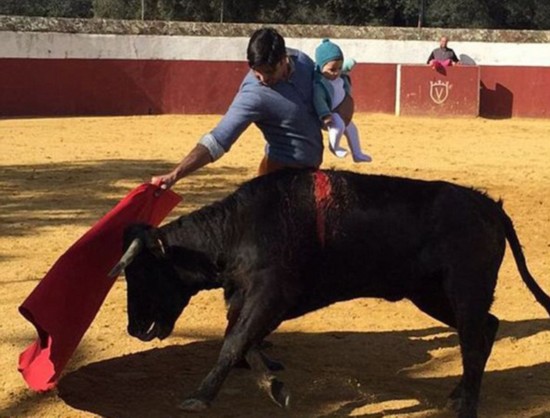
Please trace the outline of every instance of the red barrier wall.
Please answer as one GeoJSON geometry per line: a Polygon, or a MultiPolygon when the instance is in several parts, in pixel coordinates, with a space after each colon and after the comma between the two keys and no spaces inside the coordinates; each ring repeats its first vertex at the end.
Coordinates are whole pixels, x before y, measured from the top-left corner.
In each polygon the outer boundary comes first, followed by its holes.
{"type": "Polygon", "coordinates": [[[362,112],[385,113],[394,113],[395,109],[396,73],[396,64],[357,64],[351,73],[353,91],[352,92],[355,101],[356,111],[362,112]]]}
{"type": "MultiPolygon", "coordinates": [[[[247,70],[246,62],[220,61],[116,60],[102,59],[0,59],[0,116],[123,115],[173,113],[204,114],[223,114],[229,105],[247,70]]],[[[550,117],[550,67],[513,67],[507,66],[455,67],[449,68],[446,76],[436,73],[426,65],[402,66],[405,77],[400,96],[401,114],[438,115],[443,108],[446,115],[475,115],[479,111],[480,116],[497,118],[514,117],[550,117]],[[451,93],[462,91],[462,98],[457,98],[452,106],[442,107],[429,102],[429,82],[438,80],[473,84],[477,67],[480,72],[480,93],[478,109],[473,86],[465,96],[462,88],[453,88],[451,93]]],[[[395,113],[396,100],[396,64],[369,64],[361,63],[351,72],[357,112],[395,113]]]]}
{"type": "Polygon", "coordinates": [[[426,65],[404,65],[399,67],[400,75],[400,85],[399,114],[406,115],[451,116],[477,116],[479,111],[479,78],[480,74],[479,67],[473,66],[440,67],[436,69],[426,65]]]}
{"type": "MultiPolygon", "coordinates": [[[[158,114],[164,113],[211,114],[224,114],[248,69],[245,62],[133,60],[37,59],[0,59],[0,116],[13,116],[108,115],[158,114]]],[[[368,112],[393,113],[395,108],[395,85],[396,81],[395,64],[358,64],[352,73],[354,94],[357,111],[368,112]]]]}
{"type": "Polygon", "coordinates": [[[480,115],[486,117],[504,118],[515,117],[550,117],[550,67],[512,67],[482,66],[481,71],[481,90],[480,115]]]}
{"type": "Polygon", "coordinates": [[[225,112],[247,71],[247,65],[243,62],[221,62],[138,60],[22,59],[1,59],[0,67],[0,116],[13,116],[106,115],[121,115],[175,113],[221,114],[225,112]]]}

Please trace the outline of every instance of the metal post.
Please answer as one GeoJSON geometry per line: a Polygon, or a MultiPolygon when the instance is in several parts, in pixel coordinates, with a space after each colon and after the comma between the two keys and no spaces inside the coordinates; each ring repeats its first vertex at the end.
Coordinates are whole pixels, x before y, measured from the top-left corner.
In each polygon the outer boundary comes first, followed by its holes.
{"type": "Polygon", "coordinates": [[[220,23],[223,23],[224,15],[224,0],[221,0],[220,18],[220,23]]]}
{"type": "Polygon", "coordinates": [[[141,0],[141,19],[143,22],[145,15],[145,0],[141,0]]]}
{"type": "Polygon", "coordinates": [[[421,29],[423,25],[424,14],[425,4],[425,0],[419,0],[419,4],[418,23],[418,29],[421,29]]]}

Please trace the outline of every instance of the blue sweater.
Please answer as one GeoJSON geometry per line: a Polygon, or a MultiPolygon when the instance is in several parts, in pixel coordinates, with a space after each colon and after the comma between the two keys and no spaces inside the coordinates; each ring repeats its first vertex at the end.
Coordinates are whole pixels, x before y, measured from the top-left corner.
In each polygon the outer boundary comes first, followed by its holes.
{"type": "Polygon", "coordinates": [[[255,123],[262,133],[267,143],[266,154],[270,159],[281,163],[317,167],[322,163],[323,148],[321,127],[313,106],[313,83],[314,63],[307,55],[299,51],[289,49],[288,54],[292,62],[293,72],[287,81],[282,81],[270,87],[261,84],[250,70],[243,81],[238,92],[228,110],[219,123],[211,132],[203,137],[200,142],[207,147],[215,159],[227,152],[242,133],[251,123],[255,123]],[[218,152],[211,150],[216,147],[218,152]]]}

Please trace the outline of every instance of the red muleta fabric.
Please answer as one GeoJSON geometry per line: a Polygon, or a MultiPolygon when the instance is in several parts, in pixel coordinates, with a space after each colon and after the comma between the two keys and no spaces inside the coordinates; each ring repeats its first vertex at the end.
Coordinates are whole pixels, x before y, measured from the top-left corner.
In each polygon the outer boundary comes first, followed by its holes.
{"type": "Polygon", "coordinates": [[[61,256],[19,308],[20,313],[35,326],[38,333],[38,339],[20,355],[18,368],[29,387],[37,391],[45,391],[55,387],[57,380],[100,308],[115,280],[107,277],[110,270],[122,256],[122,242],[124,228],[133,223],[145,223],[157,226],[181,200],[180,196],[169,190],[157,194],[159,187],[151,184],[143,184],[131,192],[87,232],[61,256]]]}

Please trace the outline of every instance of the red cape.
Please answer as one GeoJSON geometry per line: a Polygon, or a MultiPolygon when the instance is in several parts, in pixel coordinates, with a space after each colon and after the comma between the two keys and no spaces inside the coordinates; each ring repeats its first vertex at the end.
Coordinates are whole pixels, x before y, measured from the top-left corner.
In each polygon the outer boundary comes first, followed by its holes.
{"type": "Polygon", "coordinates": [[[154,196],[159,187],[151,184],[142,184],[130,193],[87,232],[61,256],[19,308],[20,313],[35,326],[38,333],[38,339],[20,355],[18,368],[30,388],[39,391],[49,390],[55,386],[58,378],[98,311],[115,280],[107,277],[110,270],[122,256],[122,241],[124,228],[133,223],[145,223],[157,226],[181,200],[180,196],[169,190],[154,196]]]}

